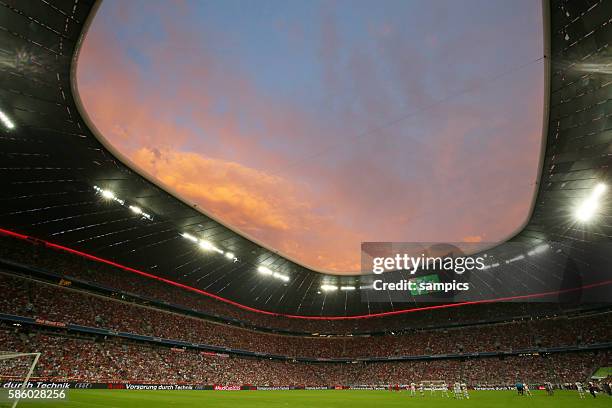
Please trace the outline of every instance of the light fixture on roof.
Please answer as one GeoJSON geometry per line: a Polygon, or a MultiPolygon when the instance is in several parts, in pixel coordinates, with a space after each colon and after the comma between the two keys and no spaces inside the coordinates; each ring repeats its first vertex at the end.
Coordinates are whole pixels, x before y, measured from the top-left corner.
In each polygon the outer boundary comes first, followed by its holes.
{"type": "Polygon", "coordinates": [[[352,291],[356,289],[355,286],[342,286],[341,285],[340,290],[345,291],[352,291]]]}
{"type": "Polygon", "coordinates": [[[338,290],[338,287],[334,285],[326,284],[324,284],[320,287],[322,291],[327,292],[332,292],[338,290]]]}
{"type": "Polygon", "coordinates": [[[182,237],[195,243],[199,242],[198,241],[198,239],[194,236],[188,233],[183,233],[179,235],[183,236],[182,237]]]}
{"type": "Polygon", "coordinates": [[[542,244],[537,246],[528,252],[527,251],[527,255],[532,256],[545,252],[547,249],[548,251],[549,245],[547,244],[542,244]]]}
{"type": "Polygon", "coordinates": [[[15,125],[10,119],[4,112],[0,110],[0,120],[7,129],[14,129],[15,127],[15,125]]]}
{"type": "Polygon", "coordinates": [[[205,240],[200,240],[199,243],[200,247],[208,251],[214,251],[223,255],[224,251],[214,245],[209,241],[205,240]]]}
{"type": "Polygon", "coordinates": [[[223,255],[227,258],[234,261],[234,263],[239,262],[238,258],[236,258],[235,254],[231,252],[226,252],[222,249],[213,244],[211,241],[203,239],[199,239],[195,236],[186,232],[185,232],[178,234],[188,240],[198,245],[202,249],[206,251],[211,251],[216,252],[221,255],[223,255]]]}
{"type": "Polygon", "coordinates": [[[117,202],[120,205],[128,208],[134,213],[141,216],[141,218],[146,219],[152,221],[153,217],[151,214],[146,212],[141,208],[135,205],[126,204],[126,201],[118,197],[114,192],[110,190],[104,189],[96,185],[92,186],[96,192],[101,195],[104,199],[117,202]]]}
{"type": "Polygon", "coordinates": [[[208,241],[204,240],[200,240],[199,242],[199,246],[203,249],[208,250],[212,250],[212,244],[208,241]]]}
{"type": "Polygon", "coordinates": [[[601,198],[607,190],[607,186],[602,183],[598,183],[590,194],[575,211],[575,216],[578,221],[585,223],[591,220],[596,213],[599,208],[601,198]]]}
{"type": "Polygon", "coordinates": [[[525,258],[525,255],[521,254],[505,261],[506,263],[507,264],[521,260],[525,258]]]}
{"type": "Polygon", "coordinates": [[[115,195],[115,193],[110,190],[103,189],[97,186],[94,186],[94,190],[101,195],[102,195],[103,198],[114,201],[118,203],[123,206],[125,205],[125,201],[119,198],[115,195]]]}
{"type": "Polygon", "coordinates": [[[262,265],[257,268],[258,272],[263,275],[270,276],[274,278],[278,279],[284,282],[289,282],[290,279],[289,276],[283,274],[278,272],[273,271],[269,268],[265,266],[262,265]]]}
{"type": "Polygon", "coordinates": [[[272,276],[285,282],[287,282],[289,281],[289,277],[285,275],[275,272],[272,275],[272,276]]]}
{"type": "Polygon", "coordinates": [[[264,275],[272,275],[273,273],[270,269],[264,266],[259,266],[257,269],[258,272],[264,275]]]}
{"type": "Polygon", "coordinates": [[[129,209],[134,213],[141,216],[143,218],[145,218],[149,220],[152,220],[153,218],[151,215],[143,211],[140,207],[132,205],[129,205],[129,209]]]}

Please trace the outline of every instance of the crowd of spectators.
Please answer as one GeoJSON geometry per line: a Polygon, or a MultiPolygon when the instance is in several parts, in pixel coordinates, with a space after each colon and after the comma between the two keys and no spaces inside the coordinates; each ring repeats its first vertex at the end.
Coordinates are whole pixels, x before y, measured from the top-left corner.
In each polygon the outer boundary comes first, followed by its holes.
{"type": "MultiPolygon", "coordinates": [[[[512,385],[518,380],[531,383],[555,382],[559,384],[585,380],[597,367],[610,364],[612,356],[610,352],[588,352],[522,356],[479,358],[463,360],[456,359],[425,361],[366,363],[310,363],[209,355],[193,350],[174,349],[113,338],[75,337],[41,331],[30,331],[5,326],[0,328],[0,344],[13,351],[42,353],[34,374],[40,380],[106,382],[174,383],[190,383],[216,385],[265,385],[274,386],[303,385],[312,386],[400,384],[430,380],[444,380],[450,383],[460,380],[472,385],[512,385]]],[[[23,359],[0,363],[0,380],[22,379],[31,361],[23,359]]]]}
{"type": "Polygon", "coordinates": [[[510,303],[464,306],[444,309],[430,310],[426,313],[411,313],[397,316],[350,320],[306,320],[266,315],[249,311],[181,288],[98,262],[88,260],[79,256],[48,248],[43,244],[11,238],[0,234],[0,258],[15,261],[23,264],[45,269],[68,279],[77,279],[143,297],[168,303],[217,317],[236,320],[255,326],[306,333],[344,334],[383,331],[396,331],[433,326],[453,325],[457,322],[466,323],[510,317],[543,315],[550,316],[562,313],[565,306],[557,303],[510,303]]]}
{"type": "Polygon", "coordinates": [[[357,383],[365,381],[376,383],[391,383],[401,378],[419,378],[429,380],[460,379],[473,386],[478,385],[494,384],[501,385],[515,384],[518,380],[529,383],[541,383],[549,381],[561,384],[579,381],[583,382],[597,367],[610,361],[611,354],[603,352],[598,354],[592,353],[573,353],[553,354],[545,356],[538,355],[522,356],[507,356],[502,359],[497,357],[460,360],[446,360],[424,361],[416,363],[409,362],[393,363],[370,363],[355,380],[357,383]]]}
{"type": "MultiPolygon", "coordinates": [[[[349,358],[432,355],[494,351],[510,351],[557,346],[585,345],[612,341],[612,313],[605,311],[567,314],[556,304],[494,304],[445,309],[390,318],[379,318],[350,321],[307,321],[257,314],[164,283],[79,257],[54,251],[40,244],[27,243],[0,237],[0,257],[44,269],[70,280],[83,280],[137,296],[115,296],[109,292],[93,292],[42,281],[0,270],[0,313],[30,317],[49,323],[74,324],[235,349],[293,357],[328,358],[349,358]],[[324,337],[271,333],[255,329],[250,325],[288,330],[304,334],[315,332],[343,334],[384,331],[384,335],[343,335],[324,337]],[[143,302],[144,298],[155,299],[209,315],[228,318],[226,323],[169,310],[163,303],[143,302]],[[233,319],[247,323],[247,328],[239,327],[233,319]],[[462,326],[452,327],[455,322],[462,322],[462,326]]],[[[551,381],[560,383],[582,381],[598,366],[610,365],[611,351],[516,355],[501,357],[420,360],[396,362],[307,363],[284,360],[238,357],[230,353],[221,356],[190,349],[177,349],[113,337],[76,335],[72,332],[16,327],[1,325],[0,330],[0,350],[42,352],[35,376],[46,379],[67,379],[103,382],[112,381],[252,385],[303,385],[324,386],[344,384],[394,384],[430,380],[465,381],[472,385],[513,384],[518,380],[535,383],[551,381]]],[[[26,360],[0,360],[0,378],[6,379],[28,367],[26,360]]]]}
{"type": "Polygon", "coordinates": [[[460,327],[449,329],[433,329],[404,332],[394,335],[317,337],[267,333],[215,322],[151,307],[119,300],[9,274],[0,273],[0,313],[29,317],[52,322],[87,326],[222,347],[295,357],[327,358],[342,357],[377,357],[519,350],[532,348],[612,342],[612,312],[603,312],[581,317],[528,320],[460,327]]]}

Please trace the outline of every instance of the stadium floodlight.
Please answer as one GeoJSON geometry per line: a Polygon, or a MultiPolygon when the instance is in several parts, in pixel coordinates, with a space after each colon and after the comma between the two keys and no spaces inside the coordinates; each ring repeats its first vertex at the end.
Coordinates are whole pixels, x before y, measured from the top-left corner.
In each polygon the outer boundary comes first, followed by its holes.
{"type": "Polygon", "coordinates": [[[332,292],[338,290],[338,287],[334,285],[326,284],[324,284],[320,287],[322,291],[327,292],[332,292]]]}
{"type": "Polygon", "coordinates": [[[285,282],[287,282],[289,281],[289,277],[285,275],[281,274],[277,272],[274,272],[272,275],[272,276],[285,282]]]}
{"type": "Polygon", "coordinates": [[[602,183],[598,183],[598,184],[595,188],[593,193],[597,198],[602,197],[600,196],[604,194],[607,189],[607,187],[606,185],[602,183]]]}
{"type": "Polygon", "coordinates": [[[590,194],[575,211],[575,216],[578,221],[585,223],[591,220],[596,213],[599,207],[601,197],[603,196],[607,189],[606,185],[602,183],[598,183],[590,194]]]}
{"type": "Polygon", "coordinates": [[[104,198],[111,199],[115,199],[116,197],[114,193],[112,191],[108,190],[102,190],[101,193],[104,198]]]}
{"type": "Polygon", "coordinates": [[[515,257],[505,261],[506,263],[507,264],[524,259],[525,257],[525,255],[521,254],[515,257]]]}
{"type": "Polygon", "coordinates": [[[260,274],[268,276],[272,276],[274,278],[281,280],[285,282],[289,282],[290,279],[289,276],[273,271],[267,267],[265,266],[260,266],[256,269],[260,274]]]}
{"type": "MultiPolygon", "coordinates": [[[[126,206],[126,202],[126,201],[116,196],[116,194],[110,190],[107,190],[95,185],[93,187],[96,192],[101,195],[105,199],[114,201],[118,203],[122,206],[126,206]]],[[[127,205],[130,210],[136,214],[140,215],[141,217],[149,220],[153,220],[153,216],[150,214],[145,212],[139,207],[135,205],[127,205]]]]}
{"type": "Polygon", "coordinates": [[[542,244],[537,246],[528,252],[527,255],[532,256],[545,252],[549,247],[549,245],[547,244],[542,244]]]}
{"type": "Polygon", "coordinates": [[[7,129],[14,129],[15,127],[15,125],[11,120],[4,112],[0,110],[0,120],[7,129]]]}
{"type": "Polygon", "coordinates": [[[200,240],[199,242],[199,246],[203,249],[208,250],[212,250],[212,244],[208,241],[204,240],[200,240]]]}
{"type": "MultiPolygon", "coordinates": [[[[188,232],[184,232],[179,234],[179,235],[188,240],[198,245],[202,249],[206,251],[213,251],[225,256],[229,259],[236,259],[234,254],[230,252],[226,252],[222,249],[216,246],[211,242],[207,240],[203,239],[199,239],[191,234],[187,233],[188,232]]],[[[151,220],[152,218],[150,215],[143,212],[142,216],[151,220]]]]}
{"type": "Polygon", "coordinates": [[[223,255],[224,251],[214,245],[209,241],[205,240],[200,240],[199,242],[199,246],[203,249],[207,250],[208,251],[214,251],[223,255]]]}
{"type": "Polygon", "coordinates": [[[195,243],[199,242],[198,241],[198,239],[194,236],[188,233],[183,233],[179,235],[183,236],[182,237],[195,243]]]}
{"type": "Polygon", "coordinates": [[[101,188],[97,186],[94,186],[94,188],[98,193],[102,195],[103,198],[114,201],[118,203],[123,206],[125,205],[125,201],[117,197],[113,191],[107,190],[101,188]]]}
{"type": "Polygon", "coordinates": [[[264,266],[259,266],[257,269],[258,272],[264,275],[272,275],[273,273],[270,269],[264,266]]]}
{"type": "Polygon", "coordinates": [[[341,285],[340,290],[345,291],[352,291],[356,289],[355,286],[342,286],[341,285]]]}
{"type": "Polygon", "coordinates": [[[131,206],[130,204],[129,209],[136,214],[142,216],[140,217],[145,218],[149,220],[152,220],[153,218],[151,215],[143,211],[140,207],[132,205],[131,206]]]}

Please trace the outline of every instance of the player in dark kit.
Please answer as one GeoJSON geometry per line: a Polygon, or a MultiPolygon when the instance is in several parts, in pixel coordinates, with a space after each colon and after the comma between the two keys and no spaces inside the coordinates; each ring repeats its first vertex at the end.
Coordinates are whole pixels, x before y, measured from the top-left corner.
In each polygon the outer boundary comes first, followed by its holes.
{"type": "Polygon", "coordinates": [[[518,395],[523,395],[524,393],[524,387],[522,382],[518,381],[516,383],[516,387],[518,395]]]}
{"type": "Polygon", "coordinates": [[[595,398],[596,398],[596,395],[597,389],[594,383],[593,382],[589,382],[589,391],[591,395],[595,398]]]}
{"type": "Polygon", "coordinates": [[[545,389],[547,393],[548,396],[553,396],[554,394],[554,389],[552,383],[548,382],[546,382],[545,385],[545,389]]]}

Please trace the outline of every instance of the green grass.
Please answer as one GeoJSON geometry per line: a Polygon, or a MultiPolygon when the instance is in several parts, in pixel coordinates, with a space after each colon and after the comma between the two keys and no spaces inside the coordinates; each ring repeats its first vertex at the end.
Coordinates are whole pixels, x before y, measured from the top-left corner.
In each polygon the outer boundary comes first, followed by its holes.
{"type": "Polygon", "coordinates": [[[440,396],[410,397],[406,392],[330,390],[326,391],[303,391],[299,390],[283,391],[137,391],[115,390],[70,390],[68,400],[63,402],[20,402],[18,407],[59,408],[88,407],[131,408],[188,407],[225,408],[299,408],[303,407],[330,408],[360,408],[425,407],[430,408],[447,407],[480,408],[503,407],[515,408],[526,407],[542,408],[587,407],[612,407],[612,397],[601,394],[595,399],[587,394],[585,400],[579,400],[577,392],[567,391],[557,391],[553,397],[549,397],[542,391],[534,391],[533,397],[522,397],[511,391],[485,391],[471,392],[470,400],[457,400],[444,398],[440,396]]]}

